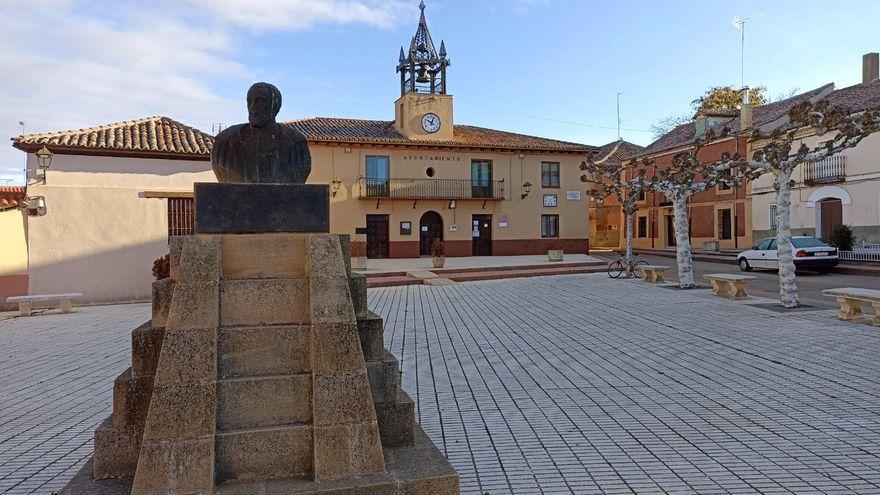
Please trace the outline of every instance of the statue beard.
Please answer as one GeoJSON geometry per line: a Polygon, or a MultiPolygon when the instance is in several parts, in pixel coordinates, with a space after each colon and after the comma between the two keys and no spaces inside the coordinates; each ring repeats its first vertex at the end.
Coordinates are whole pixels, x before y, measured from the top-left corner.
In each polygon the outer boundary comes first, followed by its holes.
{"type": "Polygon", "coordinates": [[[273,122],[273,117],[267,113],[258,113],[254,114],[249,114],[249,124],[253,127],[257,128],[261,128],[265,127],[273,122]]]}

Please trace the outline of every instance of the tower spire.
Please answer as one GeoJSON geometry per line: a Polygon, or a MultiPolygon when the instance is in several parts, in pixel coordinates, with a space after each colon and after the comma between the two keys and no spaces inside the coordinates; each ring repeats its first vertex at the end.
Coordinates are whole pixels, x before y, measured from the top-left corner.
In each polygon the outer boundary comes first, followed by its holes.
{"type": "Polygon", "coordinates": [[[445,44],[441,40],[440,53],[437,52],[428,28],[425,13],[425,2],[421,0],[419,6],[421,12],[417,30],[411,41],[408,54],[402,50],[397,70],[401,75],[401,95],[408,93],[446,94],[446,68],[452,64],[447,58],[445,44]]]}

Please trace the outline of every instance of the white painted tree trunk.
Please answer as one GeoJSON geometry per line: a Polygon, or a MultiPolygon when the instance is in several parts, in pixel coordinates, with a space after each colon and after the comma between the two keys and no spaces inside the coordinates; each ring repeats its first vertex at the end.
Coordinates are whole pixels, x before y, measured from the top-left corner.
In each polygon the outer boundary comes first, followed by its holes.
{"type": "Polygon", "coordinates": [[[694,279],[693,264],[689,234],[689,227],[687,217],[687,197],[678,198],[673,200],[674,230],[676,239],[677,253],[677,262],[679,281],[679,286],[684,289],[693,288],[695,284],[694,279]]]}
{"type": "MultiPolygon", "coordinates": [[[[631,262],[633,258],[633,213],[626,214],[626,250],[625,254],[627,263],[631,262]]],[[[630,276],[630,272],[627,268],[627,278],[631,277],[630,276]]]]}
{"type": "Polygon", "coordinates": [[[791,172],[779,172],[776,178],[778,184],[777,201],[777,253],[779,269],[779,289],[782,305],[787,308],[797,307],[799,302],[791,240],[790,209],[791,199],[790,180],[791,172]]]}

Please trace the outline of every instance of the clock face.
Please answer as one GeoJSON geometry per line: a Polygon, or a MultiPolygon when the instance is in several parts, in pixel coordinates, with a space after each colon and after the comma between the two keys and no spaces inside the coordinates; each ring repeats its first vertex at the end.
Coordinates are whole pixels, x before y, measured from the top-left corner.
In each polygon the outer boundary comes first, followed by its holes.
{"type": "Polygon", "coordinates": [[[427,132],[432,133],[436,132],[440,129],[441,123],[440,118],[436,114],[432,113],[428,113],[423,116],[422,123],[423,129],[427,132]]]}

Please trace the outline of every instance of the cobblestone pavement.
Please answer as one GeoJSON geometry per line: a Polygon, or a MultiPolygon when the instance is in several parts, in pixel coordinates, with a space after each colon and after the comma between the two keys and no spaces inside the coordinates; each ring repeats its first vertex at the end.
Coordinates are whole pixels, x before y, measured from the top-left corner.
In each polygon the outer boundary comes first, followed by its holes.
{"type": "MultiPolygon", "coordinates": [[[[781,314],[748,305],[767,300],[729,301],[711,296],[708,291],[678,291],[596,274],[475,282],[440,287],[416,286],[371,289],[370,306],[386,318],[386,345],[402,360],[404,386],[418,402],[419,421],[461,474],[463,494],[607,493],[880,493],[880,331],[870,325],[839,322],[827,310],[781,314]]],[[[90,452],[92,429],[109,413],[113,378],[129,364],[129,331],[149,316],[147,304],[78,309],[76,313],[0,320],[0,493],[47,493],[62,486],[90,452]]]]}

